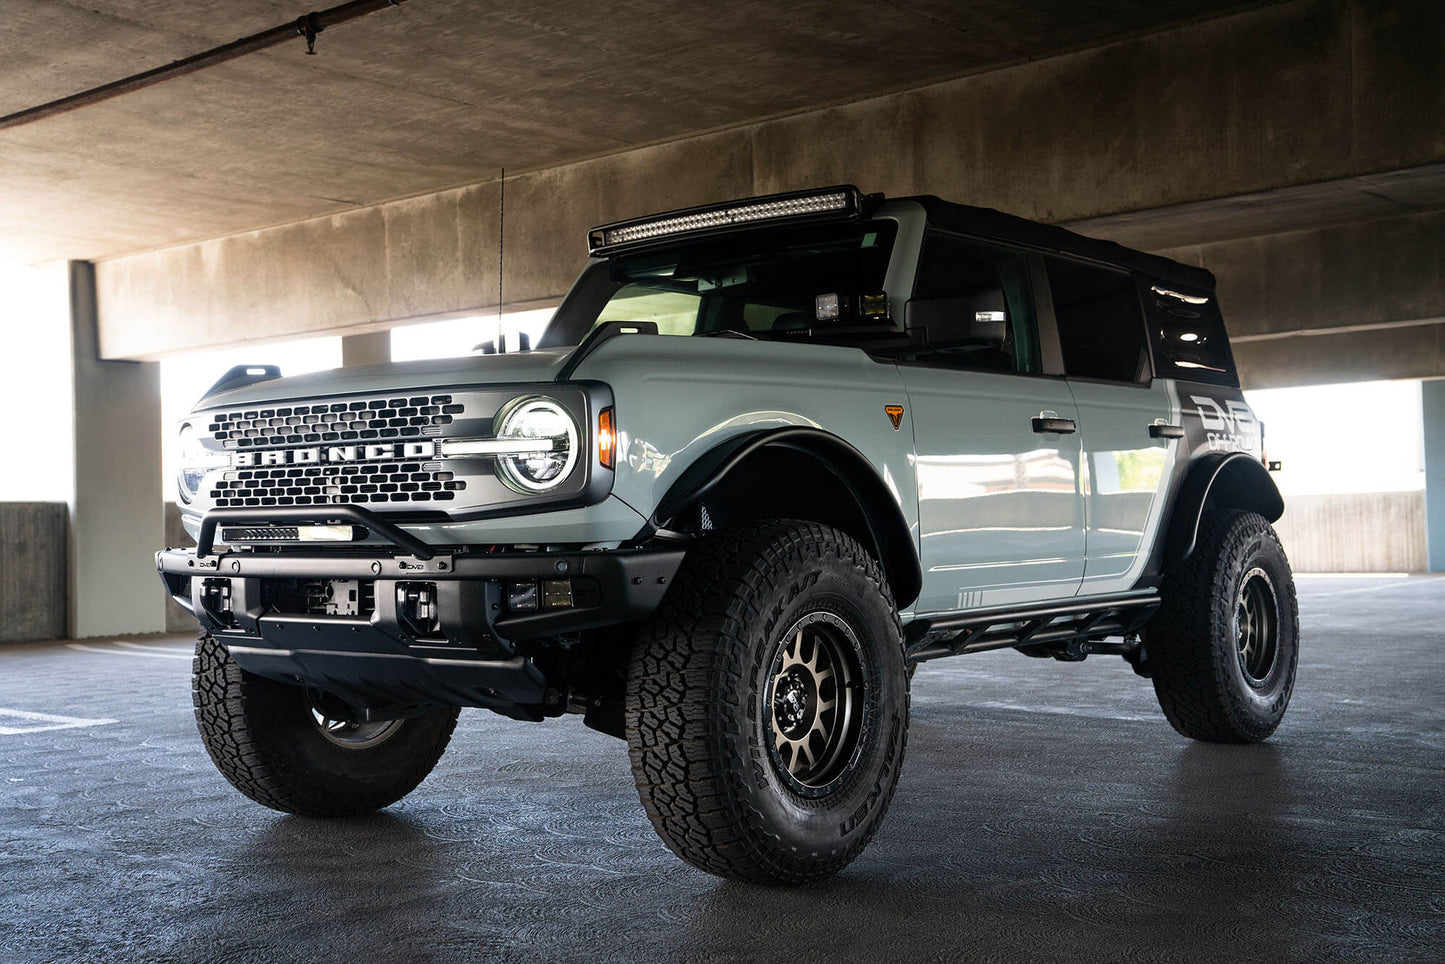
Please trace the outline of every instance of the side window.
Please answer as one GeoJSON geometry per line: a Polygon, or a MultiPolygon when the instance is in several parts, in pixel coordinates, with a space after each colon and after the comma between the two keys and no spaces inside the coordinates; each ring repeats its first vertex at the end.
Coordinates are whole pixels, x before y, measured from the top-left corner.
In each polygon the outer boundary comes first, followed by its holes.
{"type": "Polygon", "coordinates": [[[1150,377],[1145,337],[1146,332],[1136,285],[1128,273],[1050,257],[1046,261],[1065,368],[1067,375],[1127,382],[1144,382],[1150,377]]]}
{"type": "Polygon", "coordinates": [[[1224,385],[1238,386],[1232,356],[1218,306],[1213,297],[1197,292],[1182,292],[1171,286],[1150,283],[1147,279],[1141,286],[1154,344],[1156,371],[1164,376],[1224,385]]]}
{"type": "Polygon", "coordinates": [[[913,297],[908,303],[906,324],[920,348],[908,356],[915,362],[959,368],[1019,372],[1038,370],[1035,316],[1026,255],[1018,251],[973,241],[933,230],[926,234],[915,281],[913,297]]]}

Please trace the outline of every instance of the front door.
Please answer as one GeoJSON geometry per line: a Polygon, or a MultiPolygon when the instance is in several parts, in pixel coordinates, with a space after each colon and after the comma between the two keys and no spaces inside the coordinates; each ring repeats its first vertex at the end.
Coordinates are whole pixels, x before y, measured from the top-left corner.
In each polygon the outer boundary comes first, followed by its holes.
{"type": "Polygon", "coordinates": [[[900,366],[911,404],[917,456],[916,475],[919,492],[920,549],[925,578],[918,605],[919,612],[954,611],[1072,597],[1078,589],[1084,572],[1084,539],[1079,478],[1080,434],[1034,429],[1035,420],[1058,419],[1053,429],[1079,421],[1067,384],[1048,378],[951,370],[919,366],[900,366]]]}
{"type": "Polygon", "coordinates": [[[1038,343],[1027,257],[1020,252],[932,231],[925,238],[908,323],[922,339],[919,351],[897,363],[909,396],[916,454],[923,588],[916,608],[920,612],[948,612],[1073,597],[1084,573],[1083,501],[1079,475],[1081,454],[1078,413],[1064,380],[1038,375],[1038,343]]]}

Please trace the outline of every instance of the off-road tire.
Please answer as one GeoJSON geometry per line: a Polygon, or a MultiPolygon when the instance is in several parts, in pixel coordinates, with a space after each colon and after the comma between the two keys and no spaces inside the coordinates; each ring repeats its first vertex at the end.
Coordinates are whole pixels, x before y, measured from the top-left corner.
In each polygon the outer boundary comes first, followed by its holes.
{"type": "Polygon", "coordinates": [[[198,641],[193,667],[193,700],[198,728],[211,759],[227,781],[252,800],[279,811],[312,816],[352,816],[372,812],[404,798],[429,774],[446,748],[458,716],[457,708],[444,708],[402,721],[381,743],[360,748],[343,747],[327,740],[313,718],[307,690],[245,672],[234,660],[222,643],[204,633],[198,641]]]}
{"type": "Polygon", "coordinates": [[[638,636],[631,658],[627,692],[626,723],[630,760],[639,794],[653,826],[669,848],[688,863],[722,877],[765,883],[803,883],[836,874],[860,854],[882,821],[896,785],[906,746],[909,699],[901,626],[879,564],[853,538],[827,526],[801,521],[764,521],[716,533],[693,545],[661,609],[638,636]],[[837,753],[839,774],[812,788],[795,782],[777,753],[774,720],[778,661],[789,649],[786,638],[809,621],[822,632],[838,632],[858,659],[847,705],[859,712],[849,754],[837,753]]]}
{"type": "Polygon", "coordinates": [[[1224,743],[1251,743],[1265,739],[1278,727],[1291,697],[1298,659],[1298,611],[1295,589],[1287,558],[1271,525],[1260,515],[1237,510],[1208,511],[1201,521],[1194,553],[1167,572],[1162,585],[1162,605],[1144,632],[1144,643],[1157,699],[1171,725],[1181,734],[1197,740],[1224,743]],[[1274,604],[1275,650],[1266,672],[1261,661],[1258,677],[1252,679],[1245,665],[1251,657],[1241,656],[1239,611],[1246,581],[1270,591],[1274,604]]]}

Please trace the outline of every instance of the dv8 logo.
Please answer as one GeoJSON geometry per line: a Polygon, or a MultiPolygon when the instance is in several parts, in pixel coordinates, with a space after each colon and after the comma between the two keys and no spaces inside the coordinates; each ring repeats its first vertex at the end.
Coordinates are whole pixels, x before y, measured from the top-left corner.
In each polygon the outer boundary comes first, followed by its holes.
{"type": "Polygon", "coordinates": [[[1208,397],[1191,395],[1190,400],[1195,403],[1211,451],[1233,450],[1255,452],[1260,448],[1260,426],[1251,409],[1241,400],[1227,399],[1222,407],[1218,400],[1208,397]]]}

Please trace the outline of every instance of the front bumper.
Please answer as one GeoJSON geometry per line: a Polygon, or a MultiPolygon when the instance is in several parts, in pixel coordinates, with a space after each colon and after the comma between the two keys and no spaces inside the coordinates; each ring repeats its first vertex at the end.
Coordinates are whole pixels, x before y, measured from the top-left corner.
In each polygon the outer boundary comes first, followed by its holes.
{"type": "Polygon", "coordinates": [[[547,684],[534,663],[518,653],[517,644],[642,619],[657,609],[684,557],[683,549],[663,549],[567,552],[450,553],[436,548],[422,553],[347,555],[319,552],[212,552],[206,537],[200,551],[166,550],[156,554],[157,568],[169,594],[196,616],[203,629],[223,641],[240,667],[262,676],[330,691],[358,707],[397,711],[420,705],[474,705],[532,719],[547,684]],[[277,602],[300,597],[299,587],[347,587],[361,596],[354,604],[343,599],[335,615],[277,602]],[[531,583],[538,586],[567,584],[568,594],[538,592],[537,609],[521,611],[508,607],[508,586],[531,583]],[[411,608],[419,594],[427,599],[428,618],[422,621],[411,608]]]}

